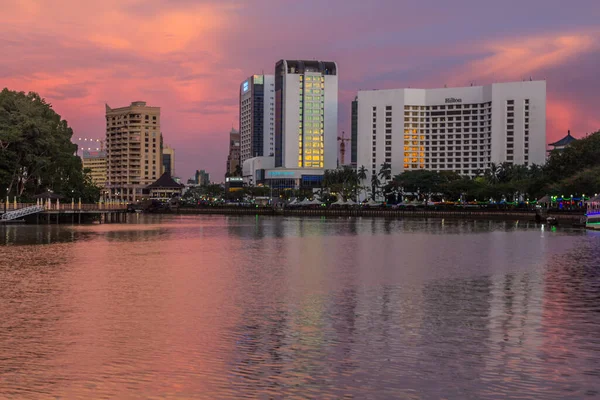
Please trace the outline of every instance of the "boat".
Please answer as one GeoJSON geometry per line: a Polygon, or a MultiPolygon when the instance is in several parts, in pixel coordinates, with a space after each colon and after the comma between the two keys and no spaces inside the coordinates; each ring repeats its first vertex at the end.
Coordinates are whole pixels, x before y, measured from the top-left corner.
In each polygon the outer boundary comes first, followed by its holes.
{"type": "Polygon", "coordinates": [[[598,195],[587,201],[586,218],[586,228],[594,230],[600,230],[600,196],[598,195]]]}

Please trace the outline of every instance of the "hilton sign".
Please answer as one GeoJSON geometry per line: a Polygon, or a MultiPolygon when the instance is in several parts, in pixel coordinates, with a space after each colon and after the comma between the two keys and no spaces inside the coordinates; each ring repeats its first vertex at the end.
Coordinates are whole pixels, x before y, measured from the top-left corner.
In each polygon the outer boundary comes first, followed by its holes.
{"type": "Polygon", "coordinates": [[[462,99],[458,98],[453,98],[447,98],[445,99],[445,103],[462,103],[462,99]]]}

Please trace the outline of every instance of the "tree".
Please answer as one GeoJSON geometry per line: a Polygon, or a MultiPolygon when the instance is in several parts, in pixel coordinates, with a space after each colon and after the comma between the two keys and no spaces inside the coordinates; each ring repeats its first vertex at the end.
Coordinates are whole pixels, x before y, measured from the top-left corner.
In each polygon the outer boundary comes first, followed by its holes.
{"type": "Polygon", "coordinates": [[[330,192],[341,193],[346,199],[356,192],[359,182],[356,173],[352,167],[346,165],[334,170],[325,170],[323,178],[322,187],[327,189],[330,192]]]}
{"type": "Polygon", "coordinates": [[[236,177],[242,177],[242,169],[240,165],[238,165],[240,164],[236,165],[233,176],[236,177]]]}
{"type": "Polygon", "coordinates": [[[363,165],[358,169],[357,174],[357,180],[358,182],[355,195],[357,202],[358,200],[358,192],[363,190],[364,188],[365,192],[367,190],[365,185],[364,184],[364,183],[367,179],[367,170],[365,166],[363,165]]]}
{"type": "Polygon", "coordinates": [[[380,185],[380,181],[377,174],[373,173],[371,177],[371,199],[375,201],[378,191],[378,189],[380,185]]]}
{"type": "Polygon", "coordinates": [[[386,182],[390,180],[391,180],[391,166],[389,163],[385,162],[380,165],[380,170],[378,174],[378,175],[382,180],[386,182]]]}
{"type": "Polygon", "coordinates": [[[409,192],[416,193],[419,198],[423,200],[429,199],[434,193],[440,193],[441,188],[441,184],[445,182],[446,180],[442,174],[434,171],[422,170],[417,170],[413,171],[406,171],[399,175],[394,176],[394,180],[403,192],[409,192]]]}
{"type": "Polygon", "coordinates": [[[0,93],[0,186],[8,188],[9,192],[21,197],[28,197],[48,189],[68,197],[75,195],[83,200],[97,201],[100,192],[82,170],[81,159],[75,155],[77,146],[71,142],[72,130],[65,121],[52,108],[49,104],[36,93],[31,92],[27,94],[3,89],[0,93]]]}
{"type": "Polygon", "coordinates": [[[365,166],[363,165],[358,169],[357,176],[358,180],[363,181],[367,180],[367,170],[365,166]]]}

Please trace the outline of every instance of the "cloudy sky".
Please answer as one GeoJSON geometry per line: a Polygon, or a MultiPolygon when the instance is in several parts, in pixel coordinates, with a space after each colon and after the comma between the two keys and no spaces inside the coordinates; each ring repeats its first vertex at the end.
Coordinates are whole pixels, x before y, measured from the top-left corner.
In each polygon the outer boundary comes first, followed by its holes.
{"type": "Polygon", "coordinates": [[[416,0],[114,0],[92,1],[70,0],[0,0],[0,86],[14,90],[39,92],[73,126],[76,136],[100,138],[104,135],[104,102],[116,108],[140,99],[162,108],[162,129],[165,142],[176,149],[176,173],[186,180],[197,169],[208,169],[213,180],[223,180],[230,128],[238,125],[238,93],[241,80],[255,73],[272,73],[277,59],[319,59],[337,61],[340,72],[340,129],[349,132],[350,103],[358,89],[458,86],[534,78],[548,80],[548,142],[561,137],[570,128],[576,137],[600,129],[600,72],[600,0],[500,0],[416,0]]]}

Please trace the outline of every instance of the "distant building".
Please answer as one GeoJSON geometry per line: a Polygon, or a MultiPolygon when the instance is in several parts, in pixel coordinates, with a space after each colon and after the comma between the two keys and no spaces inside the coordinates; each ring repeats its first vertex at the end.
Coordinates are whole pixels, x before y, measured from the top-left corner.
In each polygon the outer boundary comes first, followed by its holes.
{"type": "Polygon", "coordinates": [[[175,149],[174,149],[167,145],[165,145],[162,150],[162,173],[167,173],[171,176],[175,176],[175,149]]]}
{"type": "Polygon", "coordinates": [[[370,175],[377,174],[383,162],[391,164],[391,176],[404,172],[417,170],[454,171],[462,175],[473,176],[489,168],[492,162],[498,164],[505,162],[526,165],[545,163],[546,135],[546,81],[524,81],[456,88],[368,90],[358,92],[357,131],[357,165],[366,167],[370,175]]]}
{"type": "Polygon", "coordinates": [[[147,191],[150,199],[160,200],[165,201],[174,197],[180,196],[184,187],[185,186],[175,181],[169,174],[165,172],[160,178],[151,184],[146,187],[146,191],[147,191]]]}
{"type": "Polygon", "coordinates": [[[210,184],[210,180],[209,173],[208,173],[204,170],[197,170],[195,176],[195,181],[194,183],[201,186],[206,186],[210,184]]]}
{"type": "Polygon", "coordinates": [[[557,141],[548,145],[552,147],[552,149],[548,150],[550,152],[557,150],[555,151],[562,151],[573,142],[577,140],[577,139],[572,136],[571,135],[570,130],[568,130],[568,135],[557,141]]]}
{"type": "Polygon", "coordinates": [[[107,170],[106,165],[107,160],[106,155],[106,151],[90,151],[84,150],[82,154],[82,165],[84,170],[89,170],[91,178],[94,184],[100,188],[104,188],[106,181],[107,170]]]}
{"type": "Polygon", "coordinates": [[[240,161],[240,132],[232,128],[229,134],[229,151],[226,168],[227,175],[231,176],[235,175],[237,170],[241,168],[240,161]]]}
{"type": "Polygon", "coordinates": [[[142,101],[135,101],[129,107],[113,108],[106,105],[106,141],[107,163],[107,177],[106,186],[109,199],[115,199],[123,201],[132,201],[141,200],[144,189],[159,178],[162,168],[162,136],[160,126],[160,107],[149,107],[142,101]]]}
{"type": "Polygon", "coordinates": [[[240,153],[241,165],[246,160],[253,157],[268,156],[274,156],[274,124],[275,104],[274,75],[253,75],[241,83],[240,88],[239,116],[240,136],[240,153]]]}
{"type": "Polygon", "coordinates": [[[351,166],[355,168],[357,167],[357,159],[358,137],[358,96],[356,96],[354,100],[351,104],[351,166]]]}

